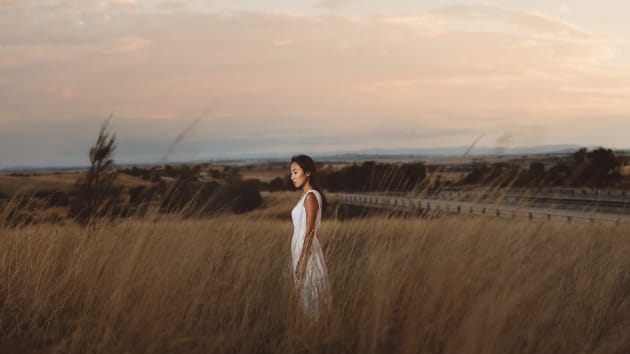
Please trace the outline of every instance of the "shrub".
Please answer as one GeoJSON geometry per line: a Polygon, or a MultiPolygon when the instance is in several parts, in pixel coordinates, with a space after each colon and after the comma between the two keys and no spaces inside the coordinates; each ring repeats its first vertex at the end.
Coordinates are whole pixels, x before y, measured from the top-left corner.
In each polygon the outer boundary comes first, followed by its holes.
{"type": "MultiPolygon", "coordinates": [[[[268,187],[270,191],[279,191],[288,189],[287,187],[288,183],[284,179],[280,177],[277,177],[272,180],[269,183],[268,187]]],[[[289,182],[290,184],[290,179],[289,182]]]]}
{"type": "Polygon", "coordinates": [[[322,185],[331,191],[344,191],[348,192],[367,191],[410,191],[419,183],[423,181],[426,175],[426,168],[423,163],[408,163],[399,165],[389,164],[382,164],[371,161],[367,161],[360,165],[355,164],[345,167],[338,171],[321,171],[322,181],[322,185]]]}
{"type": "Polygon", "coordinates": [[[146,203],[159,198],[161,188],[160,184],[155,186],[134,186],[129,189],[129,204],[134,205],[138,205],[142,203],[146,203]]]}
{"type": "Polygon", "coordinates": [[[34,198],[40,199],[46,201],[48,207],[57,206],[69,206],[69,197],[67,193],[61,191],[53,190],[37,190],[33,195],[34,198]]]}
{"type": "Polygon", "coordinates": [[[262,198],[258,187],[255,182],[250,180],[232,186],[234,189],[234,198],[231,207],[232,211],[236,213],[242,213],[253,210],[260,206],[262,203],[262,198]]]}
{"type": "Polygon", "coordinates": [[[54,192],[53,192],[48,201],[48,205],[51,206],[59,206],[64,207],[69,205],[69,201],[70,199],[67,193],[65,193],[60,191],[56,191],[54,192]]]}

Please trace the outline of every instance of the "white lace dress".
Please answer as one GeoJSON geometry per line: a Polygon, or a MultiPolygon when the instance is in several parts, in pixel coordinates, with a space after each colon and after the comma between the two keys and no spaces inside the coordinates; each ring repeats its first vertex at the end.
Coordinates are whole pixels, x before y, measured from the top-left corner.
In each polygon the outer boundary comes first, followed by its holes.
{"type": "Polygon", "coordinates": [[[317,318],[319,312],[329,296],[329,286],[328,275],[323,253],[315,233],[311,242],[310,249],[307,260],[305,274],[300,285],[295,276],[298,262],[301,254],[306,232],[306,211],[304,205],[305,198],[308,193],[312,193],[316,196],[319,206],[314,227],[315,231],[320,223],[321,219],[322,199],[320,193],[315,190],[310,190],[302,196],[291,212],[294,228],[291,246],[293,272],[295,284],[300,291],[299,295],[304,313],[308,316],[317,318]]]}

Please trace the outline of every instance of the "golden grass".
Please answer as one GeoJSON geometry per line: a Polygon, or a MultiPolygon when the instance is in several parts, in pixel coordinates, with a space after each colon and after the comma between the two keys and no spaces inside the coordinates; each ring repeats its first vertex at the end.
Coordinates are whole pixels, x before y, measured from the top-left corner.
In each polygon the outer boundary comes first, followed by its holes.
{"type": "Polygon", "coordinates": [[[267,196],[268,207],[244,216],[227,215],[205,220],[186,220],[162,215],[105,223],[91,231],[72,224],[63,226],[37,225],[0,230],[0,352],[117,353],[234,353],[272,352],[345,353],[621,353],[630,350],[630,228],[626,225],[579,224],[483,218],[450,217],[430,220],[374,217],[344,220],[324,219],[318,233],[328,265],[332,291],[332,309],[313,325],[299,320],[290,271],[291,205],[300,197],[298,192],[267,196]]]}
{"type": "MultiPolygon", "coordinates": [[[[82,172],[74,173],[67,172],[63,173],[45,173],[26,176],[20,176],[0,175],[0,192],[6,193],[12,195],[16,192],[32,191],[39,190],[55,190],[68,192],[74,189],[76,181],[86,173],[82,172]]],[[[141,179],[141,178],[121,173],[119,173],[114,184],[127,187],[142,185],[152,185],[153,183],[141,179]]]]}
{"type": "Polygon", "coordinates": [[[243,169],[239,170],[239,172],[244,180],[249,179],[257,179],[263,182],[269,182],[278,177],[283,178],[287,178],[289,174],[285,169],[280,170],[278,169],[262,169],[258,169],[252,170],[243,169]]]}

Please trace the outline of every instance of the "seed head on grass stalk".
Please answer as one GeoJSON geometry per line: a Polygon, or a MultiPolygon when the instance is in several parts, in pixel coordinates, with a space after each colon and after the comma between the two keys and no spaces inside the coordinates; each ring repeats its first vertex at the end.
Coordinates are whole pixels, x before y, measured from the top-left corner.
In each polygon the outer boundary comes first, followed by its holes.
{"type": "Polygon", "coordinates": [[[78,195],[72,208],[71,213],[80,220],[90,222],[96,217],[104,213],[113,207],[117,198],[113,183],[117,175],[112,169],[114,163],[113,156],[116,149],[116,135],[110,130],[109,125],[112,116],[110,115],[105,121],[101,127],[96,141],[89,151],[90,166],[84,178],[77,181],[76,190],[78,195]]]}

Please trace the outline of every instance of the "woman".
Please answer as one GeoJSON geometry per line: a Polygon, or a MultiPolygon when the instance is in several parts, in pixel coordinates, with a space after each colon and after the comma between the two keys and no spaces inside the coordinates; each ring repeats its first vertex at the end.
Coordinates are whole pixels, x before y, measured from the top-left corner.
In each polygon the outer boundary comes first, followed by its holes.
{"type": "Polygon", "coordinates": [[[296,188],[302,188],[303,194],[291,213],[294,229],[291,246],[294,280],[297,287],[302,308],[305,315],[316,319],[321,311],[329,296],[329,288],[327,271],[322,250],[316,236],[316,230],[320,223],[322,210],[327,206],[327,201],[321,189],[314,162],[309,156],[303,155],[292,156],[290,168],[292,182],[296,188]]]}

